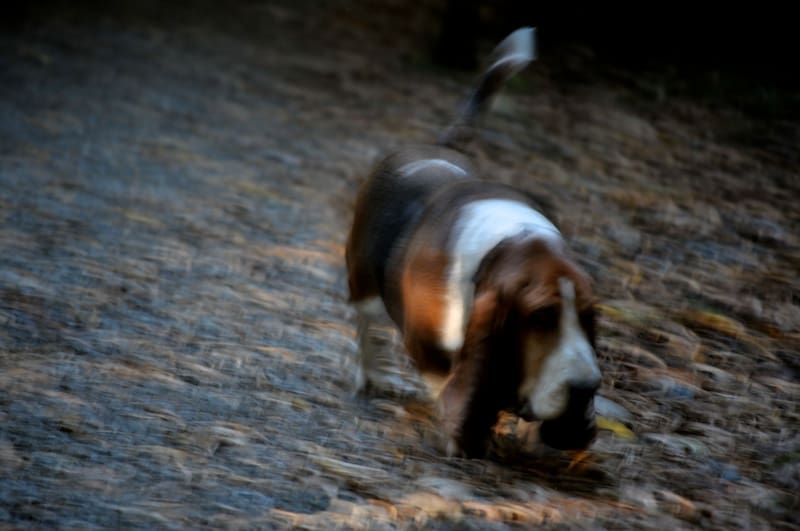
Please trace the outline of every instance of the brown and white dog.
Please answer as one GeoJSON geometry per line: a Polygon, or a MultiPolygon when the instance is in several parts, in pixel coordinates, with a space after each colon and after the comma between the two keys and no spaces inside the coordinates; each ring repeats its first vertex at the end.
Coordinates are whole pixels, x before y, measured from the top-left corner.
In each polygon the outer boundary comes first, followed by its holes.
{"type": "Polygon", "coordinates": [[[459,134],[468,131],[506,80],[533,60],[533,29],[525,28],[512,33],[495,51],[492,64],[481,79],[460,120],[436,146],[416,147],[384,158],[360,190],[346,250],[351,302],[357,307],[360,366],[356,384],[361,391],[370,385],[377,354],[369,330],[385,310],[401,330],[408,353],[436,395],[449,455],[482,456],[499,412],[508,409],[526,420],[541,420],[540,434],[544,443],[559,449],[585,448],[595,435],[593,398],[601,380],[594,350],[593,296],[589,278],[570,256],[560,231],[537,210],[529,195],[505,185],[478,180],[466,156],[446,146],[459,134]]]}

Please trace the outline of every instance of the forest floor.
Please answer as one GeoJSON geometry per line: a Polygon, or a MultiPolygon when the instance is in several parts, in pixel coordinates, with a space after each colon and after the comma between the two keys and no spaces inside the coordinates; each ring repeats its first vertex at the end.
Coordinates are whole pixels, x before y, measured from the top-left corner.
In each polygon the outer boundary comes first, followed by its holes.
{"type": "MultiPolygon", "coordinates": [[[[472,151],[486,179],[514,184],[546,198],[578,258],[594,278],[600,302],[599,349],[607,420],[583,461],[524,442],[508,416],[497,426],[497,454],[482,460],[447,459],[425,441],[435,422],[424,398],[365,398],[352,395],[355,334],[343,267],[343,246],[358,185],[381,155],[405,144],[430,141],[448,123],[475,76],[434,68],[424,57],[437,23],[432,6],[410,10],[401,2],[173,3],[167,13],[144,1],[105,14],[102,5],[35,4],[16,27],[0,33],[0,528],[350,528],[503,529],[539,524],[546,528],[797,529],[800,485],[800,192],[798,123],[774,112],[766,119],[684,89],[673,75],[635,72],[602,64],[585,48],[562,49],[540,59],[499,98],[472,151]]],[[[395,374],[412,392],[420,387],[391,333],[395,374]]]]}

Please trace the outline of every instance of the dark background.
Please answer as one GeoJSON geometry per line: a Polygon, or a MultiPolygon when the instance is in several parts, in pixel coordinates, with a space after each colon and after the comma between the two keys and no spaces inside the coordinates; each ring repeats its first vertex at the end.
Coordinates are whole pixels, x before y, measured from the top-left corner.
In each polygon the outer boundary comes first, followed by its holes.
{"type": "Polygon", "coordinates": [[[711,3],[621,2],[479,2],[472,0],[448,2],[444,23],[452,33],[457,33],[456,27],[471,28],[473,33],[495,38],[522,24],[539,27],[539,36],[542,49],[577,43],[591,47],[609,59],[632,65],[643,66],[672,63],[696,69],[722,69],[781,82],[796,81],[796,46],[792,42],[792,16],[787,3],[732,3],[722,6],[711,3]]]}
{"type": "MultiPolygon", "coordinates": [[[[471,72],[478,68],[483,53],[510,31],[523,25],[536,26],[540,61],[551,63],[556,72],[565,52],[568,60],[575,48],[590,53],[599,67],[621,68],[636,75],[651,76],[668,85],[671,93],[735,107],[759,118],[775,120],[800,117],[800,99],[795,22],[790,3],[773,2],[720,4],[700,2],[564,2],[426,0],[414,2],[321,2],[320,14],[333,7],[341,11],[363,11],[373,4],[380,10],[387,6],[397,14],[391,31],[413,34],[417,40],[414,62],[430,61],[441,67],[471,72]],[[432,22],[424,28],[415,26],[407,14],[414,11],[426,14],[432,22]]],[[[159,19],[177,28],[213,18],[215,24],[248,27],[250,20],[235,20],[234,9],[222,13],[212,2],[129,2],[41,0],[30,2],[13,2],[5,6],[0,28],[9,33],[25,32],[43,18],[62,15],[93,20],[112,15],[147,20],[159,19]]],[[[593,67],[579,75],[591,79],[608,73],[593,67]]],[[[259,4],[251,0],[238,0],[229,5],[259,4]]],[[[324,19],[308,23],[325,24],[324,19]]],[[[576,77],[572,70],[565,75],[576,77]]]]}
{"type": "MultiPolygon", "coordinates": [[[[406,2],[407,7],[418,3],[421,10],[433,9],[441,14],[442,32],[454,40],[449,44],[438,43],[450,49],[452,56],[441,60],[455,64],[475,62],[457,56],[483,38],[492,41],[521,25],[537,26],[540,48],[544,52],[565,45],[578,44],[590,47],[607,59],[634,66],[678,65],[699,71],[718,70],[757,77],[766,82],[797,84],[797,49],[794,19],[790,2],[734,3],[719,4],[700,2],[554,2],[451,0],[406,2]],[[459,49],[453,42],[466,46],[459,49]]],[[[188,11],[201,18],[205,12],[218,18],[217,10],[207,10],[204,2],[108,2],[85,0],[75,2],[38,0],[29,2],[11,2],[6,4],[1,24],[9,31],[19,30],[32,23],[43,13],[62,10],[67,6],[72,11],[79,10],[86,16],[125,10],[157,12],[179,24],[188,11]]],[[[398,31],[409,31],[405,20],[397,18],[398,31]]],[[[239,4],[255,3],[237,0],[239,4]]],[[[339,2],[343,7],[352,2],[339,2]]]]}

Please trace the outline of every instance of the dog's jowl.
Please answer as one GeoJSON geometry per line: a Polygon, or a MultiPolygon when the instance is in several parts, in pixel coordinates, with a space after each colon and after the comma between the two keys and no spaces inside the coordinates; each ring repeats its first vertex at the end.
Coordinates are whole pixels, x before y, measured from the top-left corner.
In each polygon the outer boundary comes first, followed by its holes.
{"type": "Polygon", "coordinates": [[[543,442],[561,449],[584,448],[595,435],[593,398],[601,380],[595,354],[593,297],[590,279],[573,260],[557,227],[538,211],[534,201],[523,191],[500,184],[479,180],[468,158],[452,146],[469,133],[505,81],[533,60],[533,29],[521,29],[513,33],[499,45],[459,120],[444,133],[438,144],[411,148],[388,156],[377,166],[360,191],[346,251],[350,298],[357,310],[360,366],[356,380],[360,390],[378,383],[371,380],[376,360],[375,346],[370,341],[370,329],[378,317],[386,311],[402,332],[406,349],[434,393],[449,454],[482,456],[499,411],[512,411],[524,419],[542,421],[540,432],[543,442]]]}

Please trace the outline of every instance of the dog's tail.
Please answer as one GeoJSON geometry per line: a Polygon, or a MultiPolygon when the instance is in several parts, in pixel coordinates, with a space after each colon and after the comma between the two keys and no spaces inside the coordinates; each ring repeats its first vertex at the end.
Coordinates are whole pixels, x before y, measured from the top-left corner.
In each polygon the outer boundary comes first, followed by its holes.
{"type": "Polygon", "coordinates": [[[490,66],[485,70],[471,96],[457,118],[443,133],[438,140],[438,144],[449,147],[455,147],[466,142],[473,136],[475,127],[478,120],[490,107],[495,95],[499,92],[508,80],[523,69],[535,59],[535,28],[525,27],[515,31],[503,40],[494,50],[490,56],[490,66]]]}

